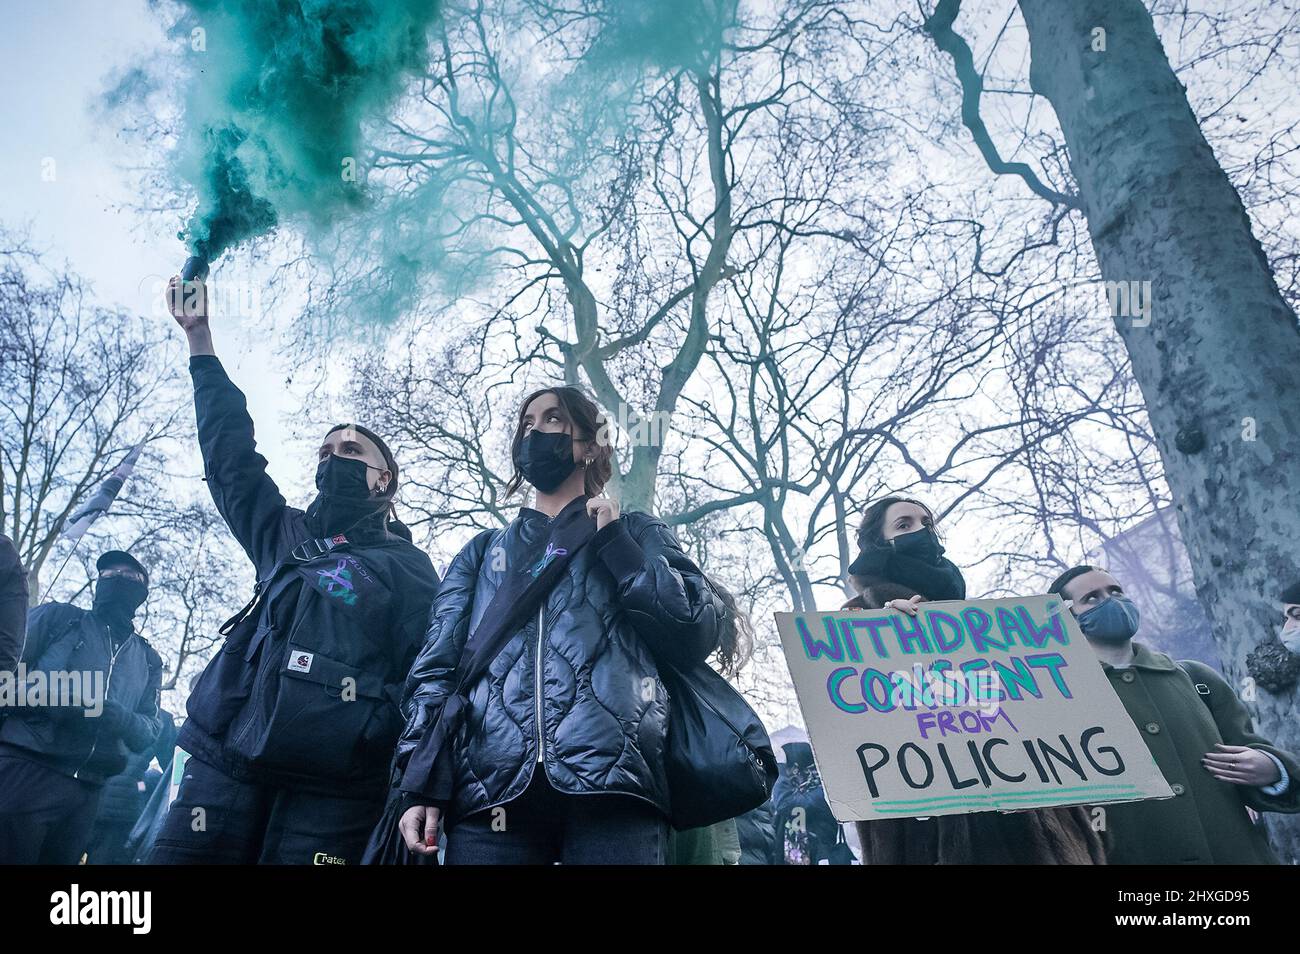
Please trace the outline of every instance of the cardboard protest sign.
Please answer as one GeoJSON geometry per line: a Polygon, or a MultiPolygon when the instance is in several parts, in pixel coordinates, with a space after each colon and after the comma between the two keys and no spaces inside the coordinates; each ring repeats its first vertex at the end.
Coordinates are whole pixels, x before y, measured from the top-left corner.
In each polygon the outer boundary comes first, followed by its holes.
{"type": "Polygon", "coordinates": [[[177,797],[181,783],[184,777],[184,769],[190,755],[179,747],[175,747],[171,766],[171,777],[169,783],[167,802],[169,806],[177,797]]]}
{"type": "Polygon", "coordinates": [[[839,821],[926,816],[1172,797],[1172,792],[1069,611],[1057,598],[1044,596],[1013,599],[923,603],[916,618],[885,609],[776,614],[778,628],[830,807],[839,821]]]}

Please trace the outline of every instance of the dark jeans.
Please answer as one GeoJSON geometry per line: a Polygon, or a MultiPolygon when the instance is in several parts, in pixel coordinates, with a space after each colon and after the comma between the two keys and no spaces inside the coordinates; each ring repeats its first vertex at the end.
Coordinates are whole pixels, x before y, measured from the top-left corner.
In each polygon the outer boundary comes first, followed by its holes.
{"type": "Polygon", "coordinates": [[[43,864],[76,865],[87,848],[98,809],[102,785],[79,780],[34,761],[18,757],[0,756],[0,864],[43,864]]]}
{"type": "Polygon", "coordinates": [[[555,791],[539,766],[525,792],[510,803],[467,816],[447,831],[446,865],[536,865],[558,863],[574,865],[664,865],[668,830],[667,820],[655,807],[634,797],[616,794],[568,795],[555,791]]]}
{"type": "Polygon", "coordinates": [[[186,763],[182,783],[148,858],[148,864],[165,865],[206,864],[358,864],[368,838],[383,811],[383,799],[346,798],[305,792],[231,778],[216,767],[192,757],[186,763]]]}

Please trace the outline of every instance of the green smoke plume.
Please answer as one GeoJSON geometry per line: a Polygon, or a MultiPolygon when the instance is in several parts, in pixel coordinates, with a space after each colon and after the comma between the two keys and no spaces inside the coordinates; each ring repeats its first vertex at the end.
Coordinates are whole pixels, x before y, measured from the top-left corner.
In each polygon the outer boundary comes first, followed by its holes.
{"type": "Polygon", "coordinates": [[[427,30],[439,12],[439,0],[181,0],[187,14],[178,25],[189,36],[196,67],[185,105],[185,122],[176,171],[197,193],[199,203],[182,236],[193,254],[208,262],[236,243],[260,234],[284,219],[301,219],[319,228],[364,202],[361,171],[364,121],[384,116],[410,77],[427,63],[427,30]]]}
{"type": "Polygon", "coordinates": [[[605,69],[629,66],[650,66],[665,70],[706,68],[725,31],[734,21],[737,14],[737,0],[654,0],[650,2],[630,2],[626,0],[605,0],[599,6],[603,28],[585,57],[589,66],[605,69]]]}

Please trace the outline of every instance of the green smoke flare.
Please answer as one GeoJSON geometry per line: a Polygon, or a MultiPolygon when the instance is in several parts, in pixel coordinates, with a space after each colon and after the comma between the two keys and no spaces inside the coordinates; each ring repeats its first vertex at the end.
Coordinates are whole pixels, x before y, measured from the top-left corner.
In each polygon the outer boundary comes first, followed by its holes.
{"type": "Polygon", "coordinates": [[[208,262],[234,244],[262,233],[284,219],[298,218],[318,227],[364,202],[360,172],[363,122],[385,115],[409,78],[427,63],[427,30],[439,11],[439,0],[183,0],[185,30],[202,30],[191,34],[197,66],[186,100],[186,118],[177,164],[178,174],[196,190],[199,203],[182,236],[193,254],[208,262]]]}

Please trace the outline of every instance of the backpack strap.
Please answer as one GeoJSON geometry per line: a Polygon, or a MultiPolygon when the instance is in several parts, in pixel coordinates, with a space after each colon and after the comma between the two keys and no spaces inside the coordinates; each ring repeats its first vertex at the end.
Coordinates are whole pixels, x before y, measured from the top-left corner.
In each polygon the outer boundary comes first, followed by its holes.
{"type": "MultiPolygon", "coordinates": [[[[1207,682],[1203,681],[1199,681],[1197,676],[1187,664],[1192,661],[1184,660],[1176,662],[1177,667],[1181,670],[1188,676],[1192,683],[1201,700],[1208,708],[1212,709],[1211,688],[1207,682]]],[[[1202,665],[1199,662],[1195,665],[1202,665]]]]}

